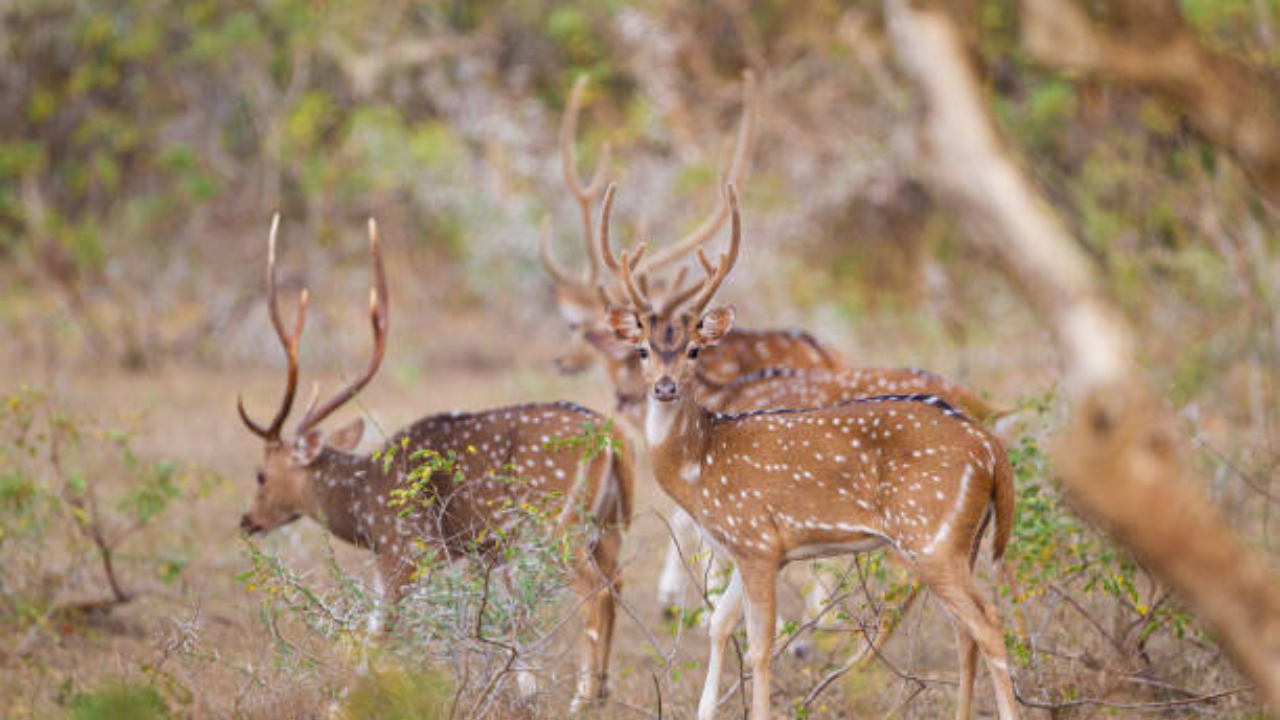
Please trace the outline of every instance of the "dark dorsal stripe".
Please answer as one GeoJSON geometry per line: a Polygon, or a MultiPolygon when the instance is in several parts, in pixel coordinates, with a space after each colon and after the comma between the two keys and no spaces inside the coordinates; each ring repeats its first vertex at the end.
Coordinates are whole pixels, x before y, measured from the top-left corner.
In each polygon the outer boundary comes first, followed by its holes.
{"type": "Polygon", "coordinates": [[[836,402],[819,408],[795,409],[764,409],[738,413],[717,414],[712,417],[717,420],[734,420],[763,415],[778,415],[801,414],[825,408],[839,407],[864,403],[878,403],[895,401],[924,403],[938,408],[946,415],[958,418],[968,422],[974,422],[940,397],[928,394],[889,394],[872,396],[845,401],[836,402]]]}

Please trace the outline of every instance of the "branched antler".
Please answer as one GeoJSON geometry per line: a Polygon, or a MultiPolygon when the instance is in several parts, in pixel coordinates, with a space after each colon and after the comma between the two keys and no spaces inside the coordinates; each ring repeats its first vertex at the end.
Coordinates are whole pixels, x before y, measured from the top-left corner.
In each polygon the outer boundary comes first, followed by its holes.
{"type": "Polygon", "coordinates": [[[737,262],[741,237],[741,220],[735,186],[731,183],[726,185],[724,191],[727,205],[730,209],[731,221],[731,238],[728,252],[720,254],[717,265],[713,268],[708,261],[701,247],[697,249],[697,257],[707,276],[700,292],[694,300],[691,307],[692,314],[696,316],[701,315],[723,282],[728,273],[737,262]]]}
{"type": "Polygon", "coordinates": [[[583,227],[583,238],[587,259],[583,281],[577,280],[554,260],[550,250],[550,229],[545,225],[539,239],[539,257],[547,271],[558,284],[591,286],[597,284],[598,268],[594,246],[596,238],[592,215],[593,204],[604,189],[606,171],[610,164],[611,146],[607,143],[603,144],[596,166],[589,181],[584,183],[577,173],[576,139],[578,123],[588,78],[585,74],[579,76],[571,91],[562,120],[560,133],[561,161],[563,175],[566,185],[578,203],[583,227]]]}
{"type": "MultiPolygon", "coordinates": [[[[747,69],[743,74],[742,100],[743,106],[737,134],[727,164],[721,171],[720,184],[739,184],[747,169],[754,139],[756,108],[756,80],[753,72],[747,69]]],[[[729,213],[728,199],[722,197],[715,210],[691,232],[679,241],[654,253],[647,262],[637,268],[637,274],[647,274],[677,262],[709,240],[722,226],[729,213]]]]}
{"type": "MultiPolygon", "coordinates": [[[[374,271],[374,282],[370,292],[370,312],[374,338],[374,349],[370,363],[365,373],[318,409],[318,385],[314,386],[303,420],[297,426],[298,435],[304,433],[353,397],[373,378],[385,354],[386,336],[388,324],[388,293],[384,267],[378,243],[376,222],[370,217],[368,228],[374,271]]],[[[287,330],[281,318],[277,301],[276,245],[279,217],[278,212],[273,218],[269,239],[269,252],[267,270],[268,308],[273,325],[288,357],[288,368],[285,394],[277,413],[270,425],[264,428],[248,417],[241,398],[237,395],[237,406],[241,419],[252,432],[267,440],[279,440],[281,429],[290,411],[295,398],[298,380],[298,346],[305,322],[308,294],[305,288],[301,294],[298,316],[292,334],[287,330]]]]}
{"type": "Polygon", "coordinates": [[[313,406],[318,393],[313,392],[312,407],[298,424],[296,432],[300,435],[317,424],[356,395],[373,378],[385,355],[388,323],[388,292],[384,266],[379,246],[376,221],[371,217],[368,222],[368,232],[373,263],[374,283],[370,290],[369,309],[374,342],[373,352],[365,372],[341,391],[317,408],[313,406]]]}
{"type": "MultiPolygon", "coordinates": [[[[611,214],[617,188],[616,183],[610,183],[605,192],[601,213],[599,250],[601,258],[605,265],[613,274],[626,293],[627,297],[635,309],[647,311],[651,310],[651,303],[634,278],[634,270],[647,250],[647,245],[642,243],[636,250],[633,256],[623,249],[620,260],[614,254],[611,247],[611,214]]],[[[602,287],[602,293],[611,304],[618,304],[602,287]]]]}
{"type": "Polygon", "coordinates": [[[276,270],[277,240],[280,217],[278,212],[273,217],[269,234],[269,251],[266,275],[267,279],[267,301],[270,318],[279,340],[287,355],[288,367],[285,393],[275,416],[269,425],[264,428],[251,419],[245,410],[241,396],[237,394],[237,410],[242,420],[251,431],[264,439],[274,440],[279,438],[282,426],[290,411],[296,392],[298,377],[298,345],[305,322],[308,294],[306,289],[301,290],[298,314],[293,332],[288,331],[281,316],[277,298],[277,274],[276,270]]]}
{"type": "MultiPolygon", "coordinates": [[[[664,315],[697,293],[692,305],[692,314],[701,315],[737,261],[741,242],[741,218],[734,184],[726,184],[724,188],[725,205],[730,209],[731,225],[730,245],[728,251],[720,255],[716,265],[712,267],[701,247],[697,251],[697,257],[706,275],[701,283],[680,291],[664,302],[659,314],[664,315]]],[[[612,182],[606,190],[601,215],[599,248],[602,261],[613,274],[625,291],[627,299],[634,310],[648,313],[653,311],[653,305],[642,283],[636,282],[636,272],[648,247],[642,242],[632,254],[625,250],[615,257],[611,245],[611,214],[617,188],[612,182]]],[[[678,273],[673,286],[678,286],[685,274],[683,270],[678,273]]],[[[613,298],[607,298],[614,305],[613,298]]]]}

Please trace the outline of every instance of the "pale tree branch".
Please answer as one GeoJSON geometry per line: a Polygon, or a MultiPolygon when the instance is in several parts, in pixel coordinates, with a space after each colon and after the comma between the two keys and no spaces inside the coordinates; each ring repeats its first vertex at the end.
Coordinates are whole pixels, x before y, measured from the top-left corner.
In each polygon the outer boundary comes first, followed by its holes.
{"type": "Polygon", "coordinates": [[[1280,201],[1280,87],[1256,68],[1234,57],[1206,48],[1182,17],[1175,0],[1111,0],[1105,19],[1094,21],[1075,0],[1020,0],[1021,38],[1031,56],[1046,66],[1077,73],[1102,75],[1150,92],[1184,112],[1194,128],[1211,142],[1227,150],[1254,179],[1261,191],[1273,202],[1280,201]]]}
{"type": "Polygon", "coordinates": [[[1133,362],[1133,332],[1102,291],[1084,251],[1006,151],[994,127],[959,31],[946,12],[924,2],[885,0],[889,31],[900,65],[919,97],[918,160],[920,175],[934,194],[957,212],[971,240],[1002,259],[1006,271],[1052,333],[1061,361],[1073,420],[1053,453],[1070,497],[1173,588],[1221,642],[1238,667],[1255,682],[1260,700],[1280,709],[1280,587],[1266,560],[1240,540],[1220,517],[1188,463],[1174,414],[1155,397],[1133,362]]]}

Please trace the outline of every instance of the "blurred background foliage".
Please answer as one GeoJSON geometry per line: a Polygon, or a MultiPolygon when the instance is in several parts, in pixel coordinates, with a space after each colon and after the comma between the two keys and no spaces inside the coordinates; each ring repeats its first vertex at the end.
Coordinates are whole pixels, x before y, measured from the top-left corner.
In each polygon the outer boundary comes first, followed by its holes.
{"type": "MultiPolygon", "coordinates": [[[[55,288],[78,340],[133,367],[175,352],[205,357],[218,348],[205,340],[234,330],[248,312],[244,269],[260,248],[269,213],[281,210],[289,237],[330,248],[335,262],[355,251],[336,239],[376,212],[448,300],[507,299],[538,294],[532,232],[542,214],[556,212],[558,240],[577,245],[556,166],[555,123],[574,76],[586,72],[594,79],[581,150],[586,165],[606,139],[619,149],[613,173],[624,182],[623,220],[659,238],[687,228],[713,197],[718,145],[733,121],[738,70],[752,66],[764,76],[765,116],[748,190],[754,245],[790,255],[761,281],[775,298],[809,306],[827,302],[855,315],[869,307],[916,306],[943,292],[978,302],[993,277],[956,252],[953,226],[940,220],[900,163],[906,141],[903,97],[889,78],[876,3],[697,2],[417,2],[40,0],[15,4],[4,13],[0,103],[0,253],[6,286],[55,288]]],[[[968,0],[957,11],[973,16],[976,42],[1000,123],[1026,152],[1037,179],[1061,202],[1127,308],[1144,314],[1169,286],[1204,310],[1236,308],[1242,292],[1269,292],[1248,255],[1275,248],[1250,188],[1220,154],[1189,131],[1175,107],[1098,82],[1080,81],[1035,67],[1018,44],[1016,11],[1011,0],[968,0]]],[[[1186,0],[1183,10],[1209,44],[1274,68],[1277,0],[1186,0]]],[[[940,313],[944,329],[962,324],[940,313]]]]}
{"type": "MultiPolygon", "coordinates": [[[[735,120],[739,71],[752,67],[762,76],[763,113],[746,203],[751,250],[736,283],[771,309],[751,324],[806,323],[877,361],[906,359],[937,367],[936,355],[1031,326],[985,258],[975,256],[911,177],[910,109],[887,56],[878,2],[707,1],[329,2],[321,0],[36,0],[8,5],[0,30],[0,319],[24,356],[103,359],[137,370],[177,357],[213,364],[262,360],[259,270],[268,218],[278,209],[285,219],[285,252],[297,245],[286,287],[351,264],[345,297],[356,297],[363,251],[353,237],[367,214],[379,216],[397,258],[398,293],[422,301],[401,321],[413,328],[489,306],[555,336],[546,284],[533,256],[538,220],[553,215],[558,250],[580,255],[574,211],[558,173],[557,122],[573,79],[581,72],[593,78],[578,151],[586,168],[606,141],[613,143],[623,234],[668,238],[691,227],[714,200],[719,151],[735,120]],[[882,336],[889,327],[940,343],[921,358],[882,336]]],[[[1227,156],[1194,134],[1175,106],[1103,81],[1071,77],[1036,66],[1021,46],[1013,0],[964,0],[955,10],[966,17],[998,121],[1102,269],[1111,293],[1160,340],[1146,348],[1152,371],[1181,407],[1209,392],[1244,398],[1273,398],[1279,329],[1275,215],[1227,156]]],[[[1276,36],[1280,0],[1184,0],[1182,10],[1206,44],[1273,72],[1280,57],[1276,36]]],[[[340,341],[316,330],[308,352],[323,360],[340,341]]],[[[1260,422],[1263,410],[1245,403],[1234,408],[1260,422]]],[[[966,354],[945,371],[966,375],[966,354]]],[[[1110,12],[1105,2],[1088,2],[1094,15],[1110,12]]]]}

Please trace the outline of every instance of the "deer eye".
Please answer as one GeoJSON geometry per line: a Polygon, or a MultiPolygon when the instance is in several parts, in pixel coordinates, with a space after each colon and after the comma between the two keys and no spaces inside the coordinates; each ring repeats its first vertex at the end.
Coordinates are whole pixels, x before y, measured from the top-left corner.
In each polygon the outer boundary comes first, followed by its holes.
{"type": "Polygon", "coordinates": [[[256,480],[258,485],[262,485],[265,484],[265,475],[260,469],[256,474],[256,480]]]}
{"type": "Polygon", "coordinates": [[[636,349],[637,354],[642,360],[647,359],[649,355],[649,350],[645,347],[641,346],[636,349]]]}
{"type": "Polygon", "coordinates": [[[694,346],[689,349],[686,356],[690,359],[696,359],[700,352],[701,347],[694,346]]]}

